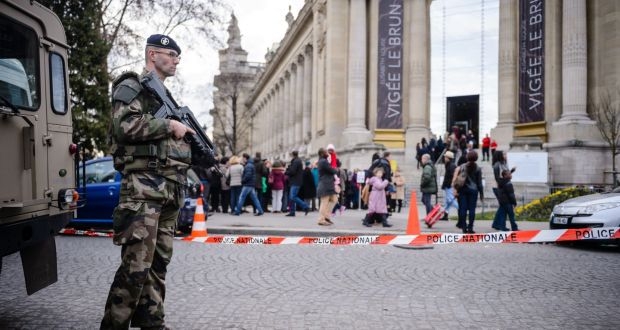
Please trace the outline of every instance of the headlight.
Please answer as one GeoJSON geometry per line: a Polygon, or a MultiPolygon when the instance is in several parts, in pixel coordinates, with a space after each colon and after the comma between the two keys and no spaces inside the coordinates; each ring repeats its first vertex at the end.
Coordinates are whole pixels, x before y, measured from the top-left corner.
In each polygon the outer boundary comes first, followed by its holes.
{"type": "Polygon", "coordinates": [[[594,204],[586,207],[579,210],[578,214],[591,214],[605,210],[613,208],[617,208],[620,207],[620,202],[616,202],[612,203],[608,203],[594,204]]]}

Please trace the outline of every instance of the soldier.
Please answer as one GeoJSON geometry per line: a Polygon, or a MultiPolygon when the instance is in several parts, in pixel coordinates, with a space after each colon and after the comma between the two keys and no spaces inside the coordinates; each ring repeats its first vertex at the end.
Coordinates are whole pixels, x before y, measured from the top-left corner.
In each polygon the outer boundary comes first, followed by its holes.
{"type": "Polygon", "coordinates": [[[142,76],[153,71],[162,82],[167,78],[174,75],[180,59],[181,50],[172,38],[158,34],[148,37],[145,52],[145,70],[141,76],[133,72],[125,73],[114,82],[112,120],[110,128],[111,150],[114,157],[115,168],[123,173],[119,202],[113,214],[114,244],[121,245],[121,263],[114,277],[106,303],[101,329],[126,329],[130,326],[145,329],[168,329],[164,324],[165,277],[172,254],[172,247],[175,224],[184,197],[182,187],[186,181],[186,172],[191,163],[190,145],[182,138],[187,134],[197,134],[194,130],[175,120],[154,118],[151,114],[161,106],[155,97],[140,84],[142,76]]]}

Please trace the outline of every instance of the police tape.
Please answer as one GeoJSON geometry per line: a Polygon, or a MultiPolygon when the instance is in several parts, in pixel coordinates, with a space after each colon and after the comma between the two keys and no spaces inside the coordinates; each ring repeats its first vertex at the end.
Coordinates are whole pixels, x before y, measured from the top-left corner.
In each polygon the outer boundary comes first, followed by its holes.
{"type": "Polygon", "coordinates": [[[80,236],[101,237],[113,237],[113,232],[105,232],[89,230],[81,230],[70,228],[64,228],[59,231],[59,234],[67,235],[80,236]]]}
{"type": "MultiPolygon", "coordinates": [[[[442,244],[471,243],[497,244],[504,243],[544,243],[595,240],[620,240],[620,228],[614,227],[607,228],[560,229],[548,230],[532,230],[471,234],[443,233],[423,233],[419,235],[358,235],[327,237],[279,236],[212,235],[203,237],[194,237],[190,236],[178,239],[185,241],[213,244],[236,244],[241,245],[245,244],[276,245],[296,244],[303,245],[419,245],[442,244]]],[[[89,230],[78,230],[70,228],[61,229],[60,234],[97,237],[113,237],[113,232],[101,232],[89,230]]]]}
{"type": "Polygon", "coordinates": [[[423,233],[419,235],[374,235],[323,237],[292,237],[270,236],[236,236],[214,235],[203,237],[190,237],[180,238],[185,241],[213,244],[238,244],[283,245],[288,244],[311,245],[420,245],[466,243],[498,244],[503,243],[538,243],[561,242],[589,240],[620,240],[620,228],[588,228],[586,229],[538,230],[469,234],[435,233],[423,233]]]}

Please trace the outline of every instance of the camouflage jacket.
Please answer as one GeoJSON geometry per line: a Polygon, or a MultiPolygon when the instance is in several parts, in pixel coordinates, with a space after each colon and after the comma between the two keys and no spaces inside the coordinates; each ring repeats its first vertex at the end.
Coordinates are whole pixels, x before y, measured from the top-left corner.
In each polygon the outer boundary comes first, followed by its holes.
{"type": "Polygon", "coordinates": [[[191,160],[190,145],[183,139],[177,140],[173,138],[169,119],[156,118],[152,115],[161,105],[157,99],[141,86],[140,81],[142,76],[132,72],[122,74],[114,83],[112,98],[113,103],[112,116],[110,127],[110,150],[114,158],[115,168],[125,174],[130,172],[139,171],[155,172],[177,182],[184,183],[186,170],[190,166],[191,160]]]}

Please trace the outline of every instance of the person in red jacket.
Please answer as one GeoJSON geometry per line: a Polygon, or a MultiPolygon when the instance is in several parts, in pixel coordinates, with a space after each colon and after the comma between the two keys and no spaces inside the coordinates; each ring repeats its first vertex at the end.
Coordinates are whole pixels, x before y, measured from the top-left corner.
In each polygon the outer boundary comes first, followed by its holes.
{"type": "MultiPolygon", "coordinates": [[[[486,134],[484,138],[482,140],[482,151],[483,157],[482,161],[490,161],[489,151],[491,143],[491,139],[490,139],[488,134],[486,134]]],[[[496,147],[497,149],[497,144],[496,147]]]]}

